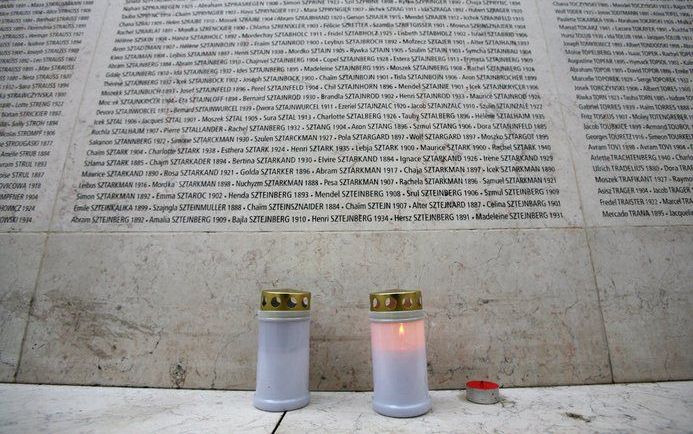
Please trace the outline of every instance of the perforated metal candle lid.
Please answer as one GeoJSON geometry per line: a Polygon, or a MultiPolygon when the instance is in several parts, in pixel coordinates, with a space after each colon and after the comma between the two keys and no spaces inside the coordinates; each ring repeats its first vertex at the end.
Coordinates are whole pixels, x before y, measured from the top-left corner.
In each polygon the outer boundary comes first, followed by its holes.
{"type": "Polygon", "coordinates": [[[420,290],[406,290],[395,289],[391,290],[370,293],[370,310],[373,312],[386,312],[422,310],[422,295],[420,290]]]}
{"type": "Polygon", "coordinates": [[[307,291],[296,290],[292,289],[278,289],[276,290],[263,290],[261,294],[261,303],[260,310],[265,311],[306,311],[310,310],[311,297],[311,293],[307,291]]]}

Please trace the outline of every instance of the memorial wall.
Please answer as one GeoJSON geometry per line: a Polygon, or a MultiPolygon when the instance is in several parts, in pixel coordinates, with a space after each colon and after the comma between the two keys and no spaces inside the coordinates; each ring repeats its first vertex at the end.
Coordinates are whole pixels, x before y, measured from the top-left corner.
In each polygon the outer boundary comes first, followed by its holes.
{"type": "Polygon", "coordinates": [[[322,390],[371,389],[367,293],[381,288],[419,288],[423,291],[431,387],[460,389],[468,379],[483,377],[511,386],[689,379],[693,376],[693,283],[693,5],[690,1],[350,0],[55,0],[0,3],[0,381],[236,389],[253,389],[259,289],[293,287],[312,291],[311,388],[322,390]]]}

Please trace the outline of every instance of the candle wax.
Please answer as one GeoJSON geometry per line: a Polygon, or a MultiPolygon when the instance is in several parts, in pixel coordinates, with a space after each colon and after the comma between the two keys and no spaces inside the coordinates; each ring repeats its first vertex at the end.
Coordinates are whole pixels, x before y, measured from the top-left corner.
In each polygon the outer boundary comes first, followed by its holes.
{"type": "Polygon", "coordinates": [[[269,411],[285,411],[303,407],[310,401],[309,386],[309,341],[310,321],[309,317],[289,320],[260,320],[259,326],[258,355],[256,389],[254,404],[259,409],[269,411]]]}
{"type": "Polygon", "coordinates": [[[374,396],[373,401],[376,411],[387,416],[402,417],[408,417],[417,416],[426,412],[430,409],[430,397],[428,391],[426,354],[424,335],[424,324],[423,320],[403,322],[373,322],[371,326],[374,390],[374,396]]]}

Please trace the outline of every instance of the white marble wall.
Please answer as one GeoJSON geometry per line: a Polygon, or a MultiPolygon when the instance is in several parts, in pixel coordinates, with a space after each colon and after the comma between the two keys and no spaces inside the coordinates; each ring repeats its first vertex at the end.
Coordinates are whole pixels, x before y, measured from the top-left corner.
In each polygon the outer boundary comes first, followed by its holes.
{"type": "Polygon", "coordinates": [[[0,382],[10,382],[14,380],[19,361],[21,348],[27,325],[32,296],[34,292],[46,236],[38,234],[0,234],[0,382]]]}
{"type": "Polygon", "coordinates": [[[690,349],[693,338],[693,322],[690,317],[693,312],[693,233],[690,227],[650,228],[595,228],[589,230],[589,236],[613,368],[614,382],[689,379],[693,374],[693,354],[690,349]]]}
{"type": "MultiPolygon", "coordinates": [[[[0,238],[0,381],[237,389],[254,388],[257,293],[261,288],[294,287],[314,291],[311,361],[311,386],[321,390],[362,390],[371,388],[367,311],[369,291],[391,287],[422,288],[427,314],[430,383],[433,388],[460,388],[469,378],[490,378],[508,386],[548,385],[684,379],[693,377],[693,360],[689,346],[693,339],[693,226],[664,220],[645,226],[631,222],[615,226],[600,219],[594,201],[584,200],[591,187],[581,150],[571,137],[583,134],[560,110],[572,96],[564,95],[559,84],[542,83],[562,171],[560,177],[570,213],[564,225],[553,227],[412,231],[288,232],[108,232],[67,224],[58,192],[67,196],[74,181],[71,158],[85,144],[63,136],[58,159],[47,168],[47,177],[56,181],[43,199],[40,225],[5,228],[0,238]]],[[[96,31],[83,50],[90,61],[109,58],[98,50],[109,45],[96,31]]],[[[94,97],[101,79],[96,68],[89,78],[86,100],[94,97]]],[[[88,130],[88,119],[75,116],[73,132],[88,130]]],[[[109,22],[101,5],[93,19],[96,24],[109,22]]]]}
{"type": "Polygon", "coordinates": [[[218,388],[254,388],[257,288],[283,286],[306,288],[313,290],[312,386],[321,389],[369,389],[371,385],[367,310],[369,290],[388,287],[424,287],[432,387],[458,387],[474,376],[492,377],[513,385],[596,383],[611,381],[606,343],[586,241],[582,230],[488,231],[338,234],[291,233],[275,234],[61,234],[49,238],[17,381],[43,383],[58,380],[62,383],[218,388]]]}
{"type": "Polygon", "coordinates": [[[685,379],[692,376],[693,363],[688,348],[692,336],[691,299],[693,230],[686,226],[663,228],[630,227],[569,229],[335,233],[219,233],[69,234],[1,234],[2,329],[1,340],[2,380],[22,382],[240,389],[254,388],[257,292],[261,288],[290,286],[311,289],[314,294],[311,359],[311,387],[321,390],[362,390],[371,388],[366,294],[375,288],[416,287],[424,289],[427,324],[430,384],[434,388],[458,388],[471,378],[493,378],[505,385],[521,386],[685,379]]]}

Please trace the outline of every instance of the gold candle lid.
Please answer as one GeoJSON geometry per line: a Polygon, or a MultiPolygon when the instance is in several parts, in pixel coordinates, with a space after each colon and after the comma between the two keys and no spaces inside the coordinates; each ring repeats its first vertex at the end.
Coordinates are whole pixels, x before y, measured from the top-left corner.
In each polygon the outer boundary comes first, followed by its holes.
{"type": "Polygon", "coordinates": [[[375,312],[413,311],[418,310],[422,310],[422,295],[420,290],[407,290],[393,289],[384,291],[370,293],[370,311],[375,312]]]}
{"type": "Polygon", "coordinates": [[[262,290],[260,310],[265,311],[306,311],[310,310],[311,293],[308,291],[304,291],[292,289],[278,289],[274,290],[262,290]]]}

